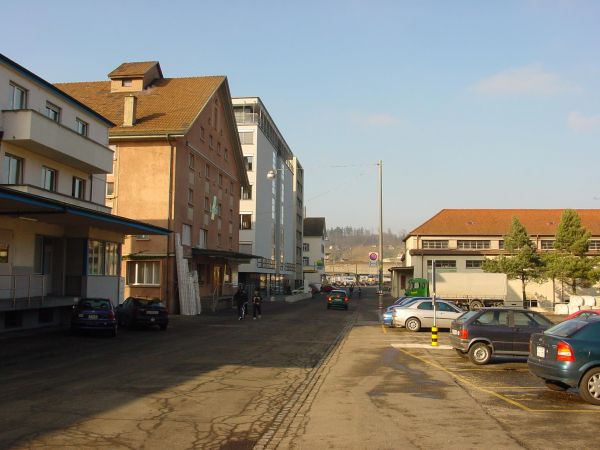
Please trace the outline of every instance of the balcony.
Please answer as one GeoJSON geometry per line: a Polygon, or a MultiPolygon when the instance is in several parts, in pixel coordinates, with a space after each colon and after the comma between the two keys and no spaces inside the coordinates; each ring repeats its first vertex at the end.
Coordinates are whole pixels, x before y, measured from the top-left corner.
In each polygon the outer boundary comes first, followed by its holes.
{"type": "Polygon", "coordinates": [[[57,123],[38,112],[33,110],[3,110],[4,133],[3,137],[4,141],[27,149],[54,160],[59,161],[89,173],[112,173],[113,154],[112,150],[82,135],[67,127],[57,123]]]}
{"type": "Polygon", "coordinates": [[[28,185],[0,185],[2,187],[54,200],[92,210],[108,214],[112,211],[111,207],[66,195],[61,193],[49,191],[36,186],[28,185]]]}
{"type": "Polygon", "coordinates": [[[247,125],[257,124],[259,120],[259,114],[255,113],[240,111],[234,111],[235,118],[238,125],[242,125],[249,124],[247,125]]]}

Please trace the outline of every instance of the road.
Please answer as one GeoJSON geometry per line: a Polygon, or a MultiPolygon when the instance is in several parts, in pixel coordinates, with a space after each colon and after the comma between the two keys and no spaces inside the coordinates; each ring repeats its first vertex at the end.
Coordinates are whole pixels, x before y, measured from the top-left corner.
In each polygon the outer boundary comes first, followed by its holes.
{"type": "MultiPolygon", "coordinates": [[[[265,302],[263,319],[238,321],[232,311],[195,317],[173,317],[169,330],[123,330],[118,337],[70,336],[62,330],[0,338],[0,448],[221,449],[313,449],[330,448],[361,449],[426,448],[588,448],[594,445],[600,410],[585,404],[573,393],[552,393],[528,373],[522,359],[503,359],[483,368],[475,367],[449,350],[428,348],[429,333],[414,333],[380,327],[376,296],[371,293],[353,301],[349,311],[326,310],[323,297],[290,304],[265,302]]],[[[447,334],[440,333],[441,344],[447,343],[447,334]]]]}

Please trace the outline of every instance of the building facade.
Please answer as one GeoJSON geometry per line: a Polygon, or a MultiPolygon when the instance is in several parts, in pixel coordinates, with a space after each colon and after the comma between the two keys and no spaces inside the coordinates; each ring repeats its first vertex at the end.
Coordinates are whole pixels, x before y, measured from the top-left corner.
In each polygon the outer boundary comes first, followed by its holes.
{"type": "Polygon", "coordinates": [[[327,237],[326,230],[326,225],[325,218],[320,217],[314,218],[305,218],[303,228],[304,237],[303,246],[303,266],[305,287],[315,283],[322,283],[326,271],[325,262],[325,241],[327,237]]]}
{"type": "Polygon", "coordinates": [[[252,288],[257,287],[269,293],[286,293],[303,283],[297,248],[301,248],[302,236],[298,234],[299,225],[302,221],[303,189],[303,170],[298,160],[293,154],[260,98],[256,97],[245,97],[232,100],[250,186],[248,190],[241,193],[240,208],[240,251],[258,256],[254,260],[239,266],[240,281],[252,288]]]}
{"type": "Polygon", "coordinates": [[[106,196],[115,213],[148,222],[172,230],[171,235],[159,237],[139,233],[126,239],[123,251],[123,270],[126,275],[126,295],[157,297],[166,301],[171,312],[179,312],[179,292],[178,263],[197,273],[200,298],[212,301],[231,295],[237,282],[237,266],[240,261],[246,261],[250,256],[239,254],[239,204],[241,187],[249,188],[233,113],[227,78],[220,76],[209,77],[165,78],[158,61],[123,63],[108,75],[109,80],[100,82],[63,83],[56,85],[86,105],[98,110],[116,124],[109,132],[109,143],[115,154],[107,181],[106,196]],[[179,243],[183,258],[178,261],[176,253],[179,243]]]}
{"type": "Polygon", "coordinates": [[[106,176],[112,170],[113,152],[108,146],[108,130],[112,122],[10,59],[0,54],[0,209],[0,330],[55,324],[68,319],[73,302],[80,297],[107,297],[116,305],[122,297],[122,284],[120,263],[121,247],[125,234],[168,235],[168,230],[113,215],[105,203],[106,176]]]}
{"type": "MultiPolygon", "coordinates": [[[[431,278],[432,265],[434,260],[437,272],[483,273],[482,262],[488,257],[494,257],[504,253],[504,237],[509,231],[513,217],[517,217],[527,230],[539,252],[552,251],[556,232],[563,209],[445,209],[409,233],[405,237],[406,249],[406,266],[394,268],[396,291],[404,290],[406,281],[412,277],[431,278]]],[[[584,227],[593,234],[589,244],[589,256],[600,256],[600,209],[577,210],[584,227]]],[[[527,298],[550,302],[560,301],[564,296],[567,286],[559,285],[552,286],[551,282],[541,284],[531,283],[527,286],[527,298]]],[[[508,281],[507,296],[509,300],[521,299],[521,287],[519,279],[508,281]]],[[[589,293],[598,294],[597,288],[590,288],[589,293]]]]}

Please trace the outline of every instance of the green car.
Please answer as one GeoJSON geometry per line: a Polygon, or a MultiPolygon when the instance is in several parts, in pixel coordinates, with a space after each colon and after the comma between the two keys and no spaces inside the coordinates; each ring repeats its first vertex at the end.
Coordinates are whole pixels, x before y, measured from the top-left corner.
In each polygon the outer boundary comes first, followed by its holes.
{"type": "Polygon", "coordinates": [[[333,290],[327,294],[327,309],[334,308],[342,308],[346,310],[348,309],[349,299],[348,295],[345,290],[333,290]]]}

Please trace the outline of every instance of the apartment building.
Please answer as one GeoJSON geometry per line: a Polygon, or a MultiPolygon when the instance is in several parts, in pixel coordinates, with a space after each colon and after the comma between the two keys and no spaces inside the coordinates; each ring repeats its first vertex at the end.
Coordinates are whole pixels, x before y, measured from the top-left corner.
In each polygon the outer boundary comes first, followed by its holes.
{"type": "Polygon", "coordinates": [[[303,266],[305,287],[312,283],[321,283],[325,273],[325,241],[327,237],[325,217],[317,217],[313,218],[304,218],[303,231],[304,236],[303,245],[303,266]]]}
{"type": "Polygon", "coordinates": [[[270,293],[283,293],[302,285],[302,274],[298,249],[303,244],[301,231],[303,212],[303,168],[292,152],[260,98],[256,97],[235,97],[232,101],[250,185],[248,189],[242,191],[240,205],[240,252],[254,254],[258,258],[239,266],[240,281],[252,287],[258,287],[270,293]]]}
{"type": "Polygon", "coordinates": [[[123,252],[123,271],[126,275],[125,295],[158,297],[166,301],[171,312],[179,312],[179,291],[185,280],[178,280],[177,263],[197,272],[200,298],[209,300],[231,295],[237,282],[237,265],[252,258],[239,252],[239,215],[240,191],[249,187],[231,102],[227,78],[223,76],[164,78],[159,62],[125,62],[109,73],[107,81],[56,84],[62,89],[86,105],[97,110],[116,125],[109,130],[109,140],[114,156],[107,180],[106,196],[115,213],[164,227],[174,232],[166,236],[155,236],[139,233],[126,239],[123,252]],[[181,243],[182,259],[176,259],[176,246],[181,243]]]}
{"type": "MultiPolygon", "coordinates": [[[[406,266],[392,268],[398,288],[404,289],[406,280],[412,277],[430,278],[434,259],[437,272],[451,272],[482,273],[482,263],[486,258],[501,255],[505,247],[503,237],[509,230],[513,217],[517,217],[527,230],[540,252],[552,251],[555,236],[563,209],[444,209],[406,235],[405,239],[406,247],[406,266]]],[[[600,256],[600,210],[596,209],[577,210],[584,227],[593,234],[589,244],[589,256],[600,256]]],[[[532,283],[528,285],[527,296],[532,299],[551,300],[555,298],[551,282],[540,284],[532,283]]],[[[520,281],[511,279],[508,288],[509,297],[519,298],[521,290],[520,281]]],[[[597,294],[597,289],[593,288],[590,293],[597,294]]]]}
{"type": "Polygon", "coordinates": [[[10,59],[0,54],[0,331],[54,324],[67,320],[74,301],[80,297],[109,297],[114,304],[120,302],[122,285],[120,264],[121,246],[125,234],[167,235],[167,229],[113,215],[105,203],[106,175],[112,171],[113,152],[108,146],[108,129],[113,125],[111,121],[10,59]]]}

